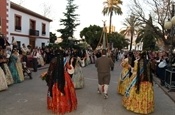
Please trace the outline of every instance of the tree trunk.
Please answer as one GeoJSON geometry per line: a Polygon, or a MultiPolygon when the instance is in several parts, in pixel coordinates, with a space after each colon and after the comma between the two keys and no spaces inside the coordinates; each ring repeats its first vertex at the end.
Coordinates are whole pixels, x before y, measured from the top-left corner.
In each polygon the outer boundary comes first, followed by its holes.
{"type": "Polygon", "coordinates": [[[133,37],[134,33],[133,35],[133,32],[131,32],[131,36],[130,47],[130,52],[132,49],[133,37]]]}
{"type": "Polygon", "coordinates": [[[113,12],[110,13],[110,17],[109,30],[109,35],[111,32],[112,20],[112,18],[113,12]]]}

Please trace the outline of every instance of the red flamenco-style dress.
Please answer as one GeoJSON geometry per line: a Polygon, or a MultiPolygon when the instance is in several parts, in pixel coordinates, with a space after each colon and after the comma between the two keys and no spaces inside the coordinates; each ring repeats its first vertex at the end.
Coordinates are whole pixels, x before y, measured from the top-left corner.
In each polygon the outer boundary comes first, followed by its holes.
{"type": "MultiPolygon", "coordinates": [[[[57,77],[62,77],[62,79],[60,79],[52,80],[54,79],[54,75],[53,74],[55,69],[57,68],[56,72],[57,71],[59,71],[59,72],[56,73],[60,74],[60,71],[59,69],[61,69],[62,67],[57,67],[59,66],[58,61],[59,61],[58,56],[56,61],[56,58],[52,60],[52,61],[48,70],[48,76],[49,80],[48,84],[49,90],[48,88],[47,103],[47,107],[48,109],[53,111],[53,113],[59,114],[63,114],[68,113],[72,111],[77,109],[77,99],[75,89],[70,77],[70,76],[66,70],[68,70],[65,68],[70,68],[70,65],[69,67],[68,63],[64,66],[63,64],[63,68],[63,69],[61,71],[63,70],[62,75],[63,74],[62,76],[57,75],[59,76],[57,77]],[[62,83],[64,80],[64,84],[62,85],[62,83]],[[61,84],[63,87],[61,89],[61,84]],[[53,83],[51,82],[54,81],[53,83]],[[58,81],[60,80],[60,82],[58,81]]],[[[61,61],[63,61],[62,58],[61,61]]]]}

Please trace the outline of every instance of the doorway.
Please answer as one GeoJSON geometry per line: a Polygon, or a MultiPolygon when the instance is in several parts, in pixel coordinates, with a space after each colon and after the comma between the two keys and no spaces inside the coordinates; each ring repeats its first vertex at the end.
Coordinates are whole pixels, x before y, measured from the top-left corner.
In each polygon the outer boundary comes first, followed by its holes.
{"type": "Polygon", "coordinates": [[[35,47],[35,38],[29,38],[29,44],[30,44],[32,49],[36,48],[35,47]]]}

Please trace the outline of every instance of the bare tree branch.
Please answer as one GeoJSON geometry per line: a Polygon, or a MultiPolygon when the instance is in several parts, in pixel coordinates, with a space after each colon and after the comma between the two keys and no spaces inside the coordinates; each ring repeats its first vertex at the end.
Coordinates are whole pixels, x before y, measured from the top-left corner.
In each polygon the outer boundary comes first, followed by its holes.
{"type": "Polygon", "coordinates": [[[130,8],[136,17],[137,15],[138,20],[139,20],[144,23],[147,24],[148,24],[152,27],[154,31],[160,38],[161,39],[163,40],[165,44],[167,44],[169,43],[167,39],[165,39],[165,33],[164,24],[167,19],[170,18],[171,11],[170,8],[171,10],[171,5],[173,0],[145,0],[143,3],[143,0],[133,0],[133,4],[130,8]],[[152,18],[153,16],[153,23],[149,23],[148,18],[147,18],[150,14],[152,18]]]}
{"type": "Polygon", "coordinates": [[[51,9],[51,6],[46,5],[48,4],[43,3],[43,16],[48,17],[49,17],[51,9]]]}
{"type": "Polygon", "coordinates": [[[24,0],[20,0],[19,3],[19,5],[23,6],[22,5],[24,2],[24,0]]]}

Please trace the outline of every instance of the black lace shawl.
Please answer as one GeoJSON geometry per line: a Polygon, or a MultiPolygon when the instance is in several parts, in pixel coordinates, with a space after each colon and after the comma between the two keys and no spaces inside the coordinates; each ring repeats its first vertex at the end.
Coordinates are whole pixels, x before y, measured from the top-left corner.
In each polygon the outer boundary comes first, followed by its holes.
{"type": "Polygon", "coordinates": [[[139,58],[137,65],[138,63],[137,70],[137,75],[136,88],[137,86],[136,92],[139,93],[140,87],[140,83],[143,81],[147,81],[153,84],[153,78],[151,70],[151,65],[150,61],[146,59],[146,57],[145,53],[140,54],[141,56],[140,60],[139,58]],[[143,69],[143,73],[140,73],[140,70],[143,69]]]}
{"type": "Polygon", "coordinates": [[[59,84],[58,85],[58,90],[64,94],[65,94],[64,88],[65,84],[64,69],[63,53],[57,53],[56,57],[51,61],[48,71],[48,76],[46,80],[47,84],[48,85],[51,96],[52,96],[52,88],[55,83],[59,84]]]}

